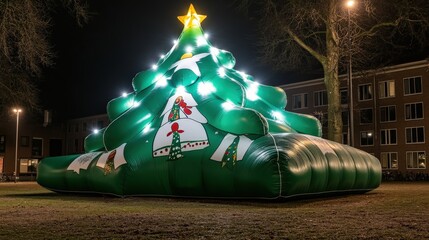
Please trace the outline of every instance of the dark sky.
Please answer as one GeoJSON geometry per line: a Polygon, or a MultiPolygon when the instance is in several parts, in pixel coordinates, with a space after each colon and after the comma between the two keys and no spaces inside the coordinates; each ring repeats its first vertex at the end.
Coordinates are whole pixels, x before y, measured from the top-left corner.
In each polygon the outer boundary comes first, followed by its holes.
{"type": "Polygon", "coordinates": [[[232,52],[236,60],[236,70],[243,70],[260,82],[266,84],[288,83],[288,76],[283,73],[276,72],[272,69],[258,62],[255,44],[254,28],[247,21],[245,17],[241,15],[231,6],[229,0],[181,1],[168,1],[164,0],[154,1],[129,0],[123,1],[90,1],[90,9],[94,14],[90,22],[80,29],[66,12],[59,11],[55,19],[53,38],[54,47],[57,53],[56,65],[47,71],[47,79],[42,89],[43,97],[43,102],[46,108],[54,110],[54,116],[69,118],[87,116],[105,113],[108,101],[119,96],[123,91],[132,92],[132,78],[139,72],[149,69],[153,63],[158,61],[160,54],[168,52],[171,48],[174,40],[178,38],[183,28],[183,24],[176,17],[186,14],[191,2],[199,14],[208,15],[202,24],[204,32],[210,34],[209,41],[216,47],[232,52]]]}

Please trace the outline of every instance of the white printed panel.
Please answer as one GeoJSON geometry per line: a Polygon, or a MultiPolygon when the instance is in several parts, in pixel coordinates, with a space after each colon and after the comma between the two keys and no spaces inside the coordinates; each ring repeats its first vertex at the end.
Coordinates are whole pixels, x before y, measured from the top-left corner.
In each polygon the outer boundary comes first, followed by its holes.
{"type": "MultiPolygon", "coordinates": [[[[231,134],[227,134],[224,138],[219,146],[211,157],[212,160],[218,161],[222,161],[222,159],[226,150],[233,142],[233,140],[238,136],[231,134]]],[[[237,148],[237,161],[242,160],[245,154],[252,143],[253,141],[250,139],[244,136],[239,136],[240,139],[237,148]]]]}
{"type": "Polygon", "coordinates": [[[87,169],[89,165],[101,152],[90,152],[92,153],[87,153],[82,155],[78,157],[68,166],[67,170],[72,170],[77,173],[79,174],[80,173],[80,169],[87,169]]]}
{"type": "MultiPolygon", "coordinates": [[[[174,123],[178,123],[179,129],[184,131],[180,135],[180,141],[182,145],[182,151],[190,151],[202,149],[209,146],[207,135],[204,128],[202,124],[193,120],[189,119],[180,119],[172,123],[167,123],[161,127],[159,129],[155,137],[153,144],[153,152],[155,157],[155,153],[160,154],[160,151],[167,148],[169,149],[171,145],[173,136],[171,127],[174,123]]],[[[165,151],[163,151],[163,152],[165,156],[165,151]]],[[[156,155],[159,156],[164,156],[162,155],[156,155]]]]}
{"type": "Polygon", "coordinates": [[[119,166],[120,166],[127,163],[124,156],[124,150],[126,143],[125,143],[113,150],[106,153],[103,153],[98,160],[96,165],[101,168],[104,168],[109,157],[109,155],[114,154],[114,166],[116,170],[119,166]]]}
{"type": "Polygon", "coordinates": [[[196,107],[198,105],[192,96],[192,95],[186,92],[181,92],[183,93],[177,93],[171,97],[169,99],[164,110],[163,111],[161,115],[163,118],[161,125],[163,125],[168,122],[168,114],[172,109],[176,99],[180,96],[182,97],[184,102],[186,103],[189,108],[191,112],[191,114],[186,114],[184,113],[182,108],[180,108],[180,118],[189,118],[201,123],[207,123],[207,119],[200,113],[196,107]]]}

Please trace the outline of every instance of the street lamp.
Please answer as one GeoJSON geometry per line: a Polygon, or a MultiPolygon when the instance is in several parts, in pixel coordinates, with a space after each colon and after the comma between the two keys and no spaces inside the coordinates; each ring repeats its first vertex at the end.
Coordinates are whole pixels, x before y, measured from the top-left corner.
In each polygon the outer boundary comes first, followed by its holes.
{"type": "Polygon", "coordinates": [[[22,111],[21,109],[17,108],[13,109],[17,116],[16,121],[16,134],[15,151],[15,167],[14,178],[14,180],[16,184],[17,180],[19,177],[17,170],[18,160],[18,139],[19,121],[19,116],[22,111]]]}
{"type": "Polygon", "coordinates": [[[355,3],[355,1],[353,0],[348,0],[346,3],[347,8],[349,9],[353,7],[355,3]]]}
{"type": "Polygon", "coordinates": [[[348,16],[347,22],[348,20],[348,30],[347,28],[348,34],[348,65],[347,69],[348,79],[347,78],[348,82],[349,104],[349,115],[348,132],[349,144],[350,146],[354,146],[354,136],[353,111],[354,113],[353,104],[353,93],[352,72],[352,56],[351,51],[352,41],[350,13],[355,4],[355,0],[347,0],[346,4],[348,16]]]}

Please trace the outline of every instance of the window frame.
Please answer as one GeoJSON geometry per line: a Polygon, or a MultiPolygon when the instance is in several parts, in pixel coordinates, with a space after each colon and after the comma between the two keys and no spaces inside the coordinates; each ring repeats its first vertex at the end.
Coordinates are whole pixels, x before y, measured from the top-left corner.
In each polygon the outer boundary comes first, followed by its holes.
{"type": "Polygon", "coordinates": [[[360,109],[359,110],[359,121],[360,125],[364,125],[373,124],[374,122],[374,113],[373,108],[362,108],[360,109]],[[362,120],[362,111],[364,110],[371,110],[371,120],[372,121],[368,122],[363,123],[362,120]]]}
{"type": "Polygon", "coordinates": [[[396,97],[396,85],[395,80],[387,80],[383,81],[380,81],[379,84],[379,99],[393,98],[396,97]],[[390,83],[393,83],[393,95],[390,95],[390,83]],[[383,96],[382,95],[382,91],[383,93],[383,95],[386,91],[386,86],[388,86],[387,96],[383,96]],[[385,90],[383,91],[381,90],[385,90]]]}
{"type": "MultiPolygon", "coordinates": [[[[423,79],[421,75],[417,75],[419,76],[415,76],[403,78],[403,92],[404,96],[408,96],[420,94],[423,94],[423,79]],[[409,86],[407,87],[405,83],[406,83],[406,80],[414,79],[414,82],[417,78],[421,79],[420,80],[420,88],[421,92],[408,93],[407,95],[406,90],[411,88],[409,86]]],[[[415,81],[414,84],[415,86],[415,81]]]]}
{"type": "Polygon", "coordinates": [[[373,91],[372,83],[366,83],[364,84],[359,84],[358,87],[358,101],[361,102],[374,100],[373,99],[374,96],[373,91]],[[372,97],[368,98],[363,99],[363,97],[361,93],[361,87],[365,87],[363,86],[369,86],[369,90],[367,91],[371,96],[372,97]]]}
{"type": "MultiPolygon", "coordinates": [[[[417,126],[413,127],[406,127],[405,130],[405,144],[424,144],[425,142],[425,127],[423,126],[417,126]],[[407,131],[409,129],[416,129],[416,134],[418,134],[417,129],[418,129],[421,128],[423,129],[423,141],[421,142],[409,142],[407,136],[408,136],[407,131]]],[[[412,136],[410,137],[413,138],[412,136]]],[[[410,133],[412,134],[412,132],[410,133]]]]}
{"type": "Polygon", "coordinates": [[[397,116],[396,111],[397,113],[396,109],[397,109],[396,105],[389,105],[385,106],[381,106],[379,107],[380,111],[380,123],[385,123],[396,122],[397,120],[397,116]],[[390,120],[390,116],[389,112],[390,114],[389,110],[392,106],[393,107],[395,111],[395,120],[390,120]],[[386,110],[387,117],[389,120],[387,121],[382,121],[382,117],[383,115],[381,111],[382,111],[382,108],[386,108],[387,112],[386,110]]]}
{"type": "Polygon", "coordinates": [[[44,146],[44,139],[40,137],[32,137],[31,144],[31,156],[34,158],[41,157],[43,156],[44,146]],[[37,139],[38,142],[39,140],[41,144],[40,149],[40,154],[35,154],[35,148],[34,144],[37,139]]]}
{"type": "Polygon", "coordinates": [[[328,105],[328,100],[327,91],[325,90],[322,90],[318,91],[314,91],[313,94],[314,100],[314,104],[313,102],[314,107],[323,107],[328,105]],[[324,93],[326,94],[326,104],[322,104],[316,105],[316,102],[320,102],[315,100],[319,100],[318,96],[317,98],[316,95],[317,94],[322,94],[321,99],[323,102],[324,96],[323,92],[324,93]]]}
{"type": "Polygon", "coordinates": [[[390,128],[388,129],[380,129],[380,145],[384,146],[389,145],[397,145],[398,139],[398,133],[397,128],[390,128]],[[391,131],[395,131],[395,136],[394,143],[391,142],[392,138],[391,137],[391,131]],[[383,143],[382,141],[382,138],[383,134],[385,136],[386,142],[387,143],[383,143]],[[384,130],[384,133],[383,132],[384,130]]]}
{"type": "Polygon", "coordinates": [[[348,89],[346,88],[340,88],[340,104],[343,105],[348,105],[350,101],[349,102],[349,98],[348,89]],[[344,98],[346,102],[344,103],[343,104],[343,100],[344,98]],[[345,96],[344,94],[345,92],[345,96]]]}
{"type": "Polygon", "coordinates": [[[308,93],[298,93],[300,94],[296,94],[292,95],[292,101],[293,99],[292,106],[292,107],[294,110],[299,109],[304,109],[308,108],[308,93]],[[296,97],[299,97],[301,102],[300,107],[296,107],[296,97]],[[306,104],[303,104],[304,103],[306,104]]]}
{"type": "Polygon", "coordinates": [[[374,132],[371,130],[367,130],[369,131],[361,131],[360,134],[360,146],[363,147],[374,146],[374,132]],[[362,144],[362,139],[363,141],[362,134],[366,133],[367,139],[368,139],[368,136],[369,134],[372,140],[372,144],[362,144]]]}
{"type": "MultiPolygon", "coordinates": [[[[426,169],[426,151],[406,151],[405,156],[406,165],[406,169],[421,169],[426,169]],[[410,160],[414,160],[414,157],[413,159],[409,159],[408,157],[410,153],[412,153],[410,154],[416,153],[417,155],[416,163],[417,167],[408,167],[410,166],[409,162],[410,160]],[[420,165],[419,160],[419,158],[420,154],[418,153],[423,153],[424,157],[423,159],[424,161],[423,167],[420,168],[419,165],[420,165]]],[[[410,155],[413,156],[415,155],[410,155]]]]}
{"type": "MultiPolygon", "coordinates": [[[[404,106],[404,117],[405,121],[421,120],[424,119],[424,103],[422,102],[414,102],[412,103],[405,103],[404,106]],[[421,104],[422,108],[421,106],[422,117],[420,118],[407,118],[407,105],[412,105],[417,106],[417,104],[421,104]]],[[[416,114],[418,112],[415,110],[416,114]]],[[[417,108],[415,107],[416,110],[417,108]]],[[[411,116],[411,113],[410,114],[411,116]]]]}
{"type": "Polygon", "coordinates": [[[385,170],[392,169],[397,170],[398,168],[399,163],[398,160],[398,152],[380,152],[380,164],[381,162],[382,169],[387,169],[385,170]],[[394,164],[392,162],[395,160],[392,160],[392,154],[395,154],[396,156],[396,167],[393,167],[394,164]],[[384,160],[388,161],[387,162],[387,167],[383,167],[384,163],[384,160]],[[387,159],[383,159],[383,155],[387,156],[387,159]]]}

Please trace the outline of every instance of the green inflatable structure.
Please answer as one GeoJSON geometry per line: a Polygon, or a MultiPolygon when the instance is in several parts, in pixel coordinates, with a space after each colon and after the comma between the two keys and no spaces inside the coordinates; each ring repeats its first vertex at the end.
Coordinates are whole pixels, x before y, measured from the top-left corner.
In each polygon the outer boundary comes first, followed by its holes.
{"type": "Polygon", "coordinates": [[[56,192],[98,193],[120,196],[157,196],[223,198],[254,198],[273,199],[315,194],[351,192],[363,193],[377,188],[381,181],[381,167],[378,159],[371,155],[358,149],[321,138],[321,124],[315,117],[286,111],[286,95],[281,88],[258,84],[252,77],[234,69],[235,59],[230,52],[213,47],[206,38],[200,24],[206,16],[197,14],[191,3],[188,14],[177,18],[184,24],[184,29],[174,46],[153,68],[136,74],[132,81],[134,91],[125,96],[111,100],[107,105],[107,113],[111,123],[99,132],[85,137],[85,154],[43,158],[39,164],[37,181],[41,186],[56,192]]]}

